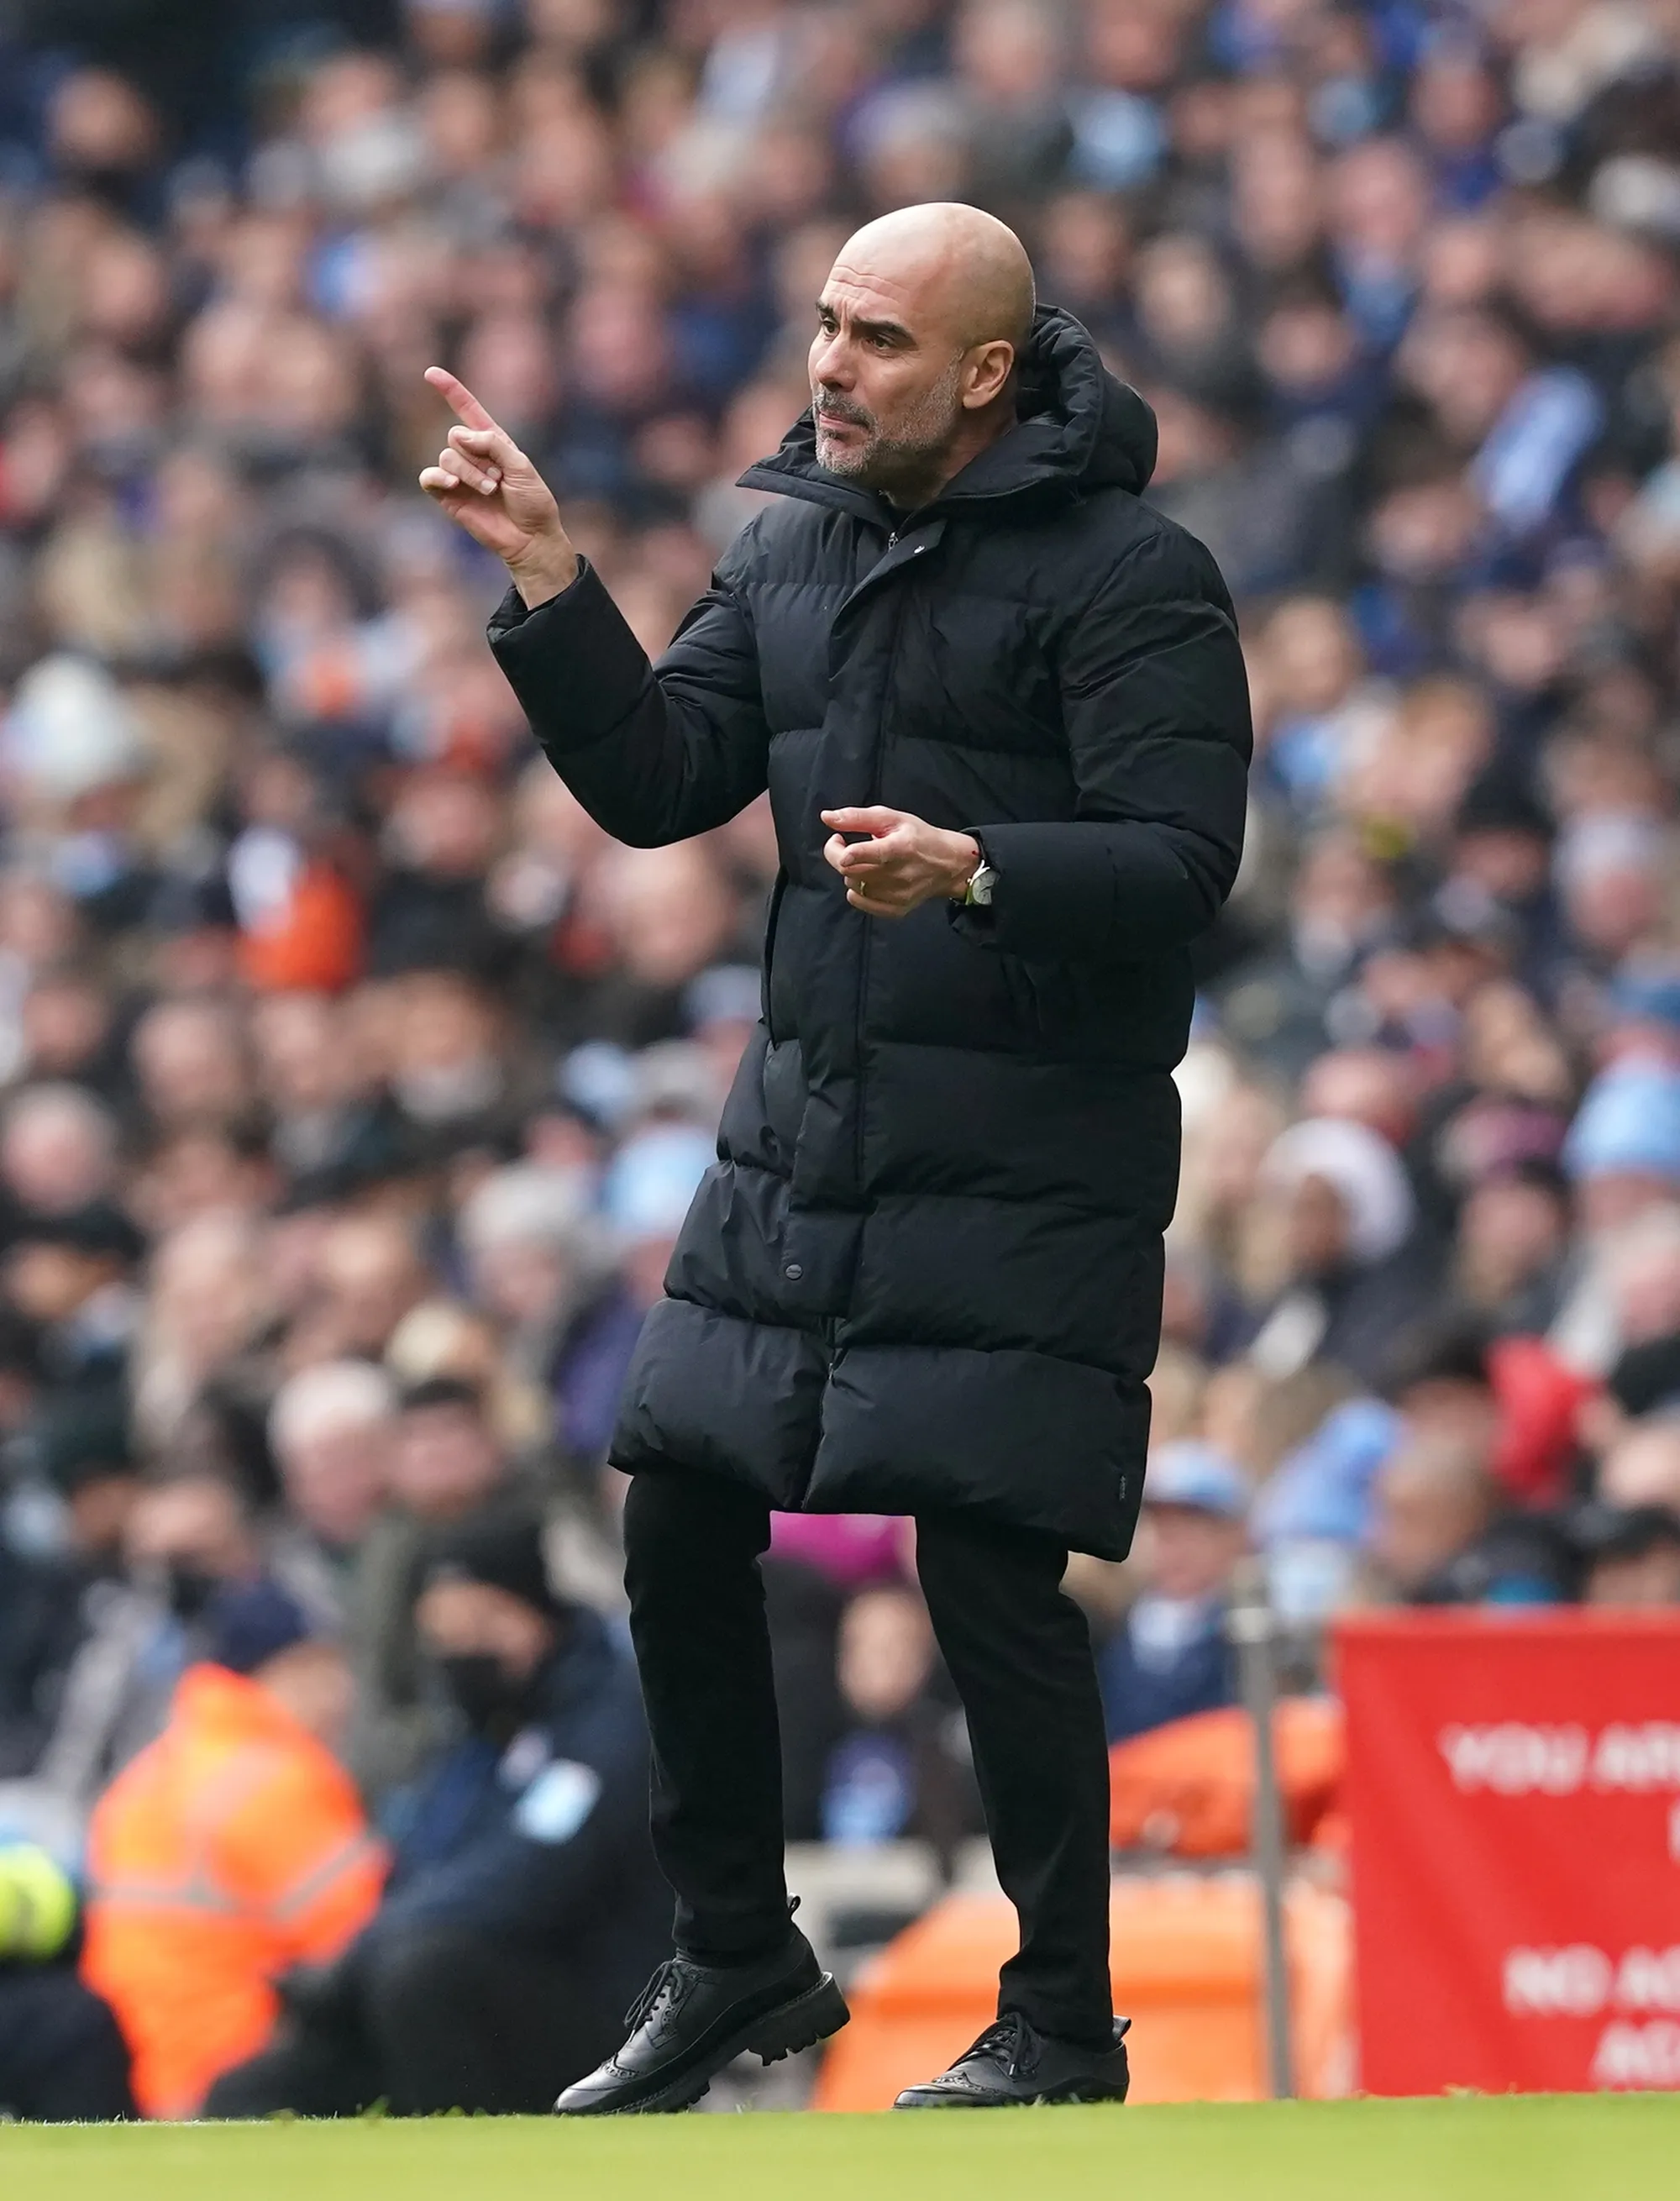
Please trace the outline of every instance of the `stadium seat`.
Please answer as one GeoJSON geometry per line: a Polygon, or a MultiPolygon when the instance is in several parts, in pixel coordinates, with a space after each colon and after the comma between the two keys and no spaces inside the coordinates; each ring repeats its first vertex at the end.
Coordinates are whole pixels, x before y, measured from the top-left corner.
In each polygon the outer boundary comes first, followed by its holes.
{"type": "MultiPolygon", "coordinates": [[[[1137,2021],[1131,2040],[1134,2102],[1258,2099],[1266,2091],[1258,1887],[1249,1873],[1234,1870],[1206,1876],[1176,1870],[1119,1878],[1112,1896],[1113,1976],[1117,2006],[1137,2021]]],[[[830,2046],[813,2105],[831,2112],[885,2110],[902,2087],[945,2067],[984,2028],[995,2011],[998,1966],[1016,1946],[1014,1914],[1002,1896],[955,1893],[945,1899],[868,1964],[849,1990],[854,2020],[830,2046]]],[[[1300,2092],[1318,2098],[1345,2092],[1351,2081],[1350,1938],[1347,1905],[1340,1896],[1302,1881],[1289,1891],[1287,1916],[1296,2082],[1300,2092]]]]}
{"type": "MultiPolygon", "coordinates": [[[[1178,1720],[1116,1746],[1111,1752],[1111,1846],[1118,1852],[1142,1849],[1191,1858],[1242,1858],[1248,1852],[1254,1776],[1252,1729],[1248,1713],[1235,1706],[1178,1720]]],[[[1292,1841],[1313,1842],[1335,1799],[1346,1757],[1342,1711],[1334,1699],[1316,1697],[1286,1699],[1278,1706],[1274,1729],[1279,1775],[1292,1841]]]]}

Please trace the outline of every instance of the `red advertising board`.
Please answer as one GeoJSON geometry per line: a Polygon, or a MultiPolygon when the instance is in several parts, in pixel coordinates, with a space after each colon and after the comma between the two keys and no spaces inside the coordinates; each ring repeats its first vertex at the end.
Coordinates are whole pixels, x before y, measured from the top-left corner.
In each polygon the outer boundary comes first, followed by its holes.
{"type": "Polygon", "coordinates": [[[1360,2085],[1376,2094],[1425,2094],[1458,2087],[1497,2091],[1680,2088],[1680,1614],[1582,1610],[1528,1614],[1477,1611],[1351,1617],[1338,1629],[1336,1666],[1348,1717],[1347,1805],[1351,1827],[1360,2085]]]}

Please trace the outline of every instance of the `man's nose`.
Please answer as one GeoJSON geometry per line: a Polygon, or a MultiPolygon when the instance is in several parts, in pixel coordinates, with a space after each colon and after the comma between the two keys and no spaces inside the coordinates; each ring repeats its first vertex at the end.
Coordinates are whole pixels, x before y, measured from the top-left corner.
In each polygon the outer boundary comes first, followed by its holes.
{"type": "Polygon", "coordinates": [[[853,379],[845,346],[838,331],[819,337],[814,348],[810,363],[812,380],[843,391],[849,388],[853,379]]]}

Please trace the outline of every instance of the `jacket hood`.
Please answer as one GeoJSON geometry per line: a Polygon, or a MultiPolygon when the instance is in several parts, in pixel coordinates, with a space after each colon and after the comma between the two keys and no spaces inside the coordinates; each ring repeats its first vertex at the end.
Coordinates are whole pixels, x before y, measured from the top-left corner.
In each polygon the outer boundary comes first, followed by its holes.
{"type": "MultiPolygon", "coordinates": [[[[1143,398],[1106,368],[1090,333],[1062,308],[1039,306],[1022,365],[1019,420],[948,484],[936,502],[940,506],[982,502],[1037,490],[1078,491],[1109,486],[1141,493],[1153,473],[1158,445],[1155,417],[1143,398]]],[[[808,408],[788,432],[776,455],[747,469],[740,485],[817,497],[826,502],[878,504],[875,496],[817,465],[814,420],[808,408]]]]}

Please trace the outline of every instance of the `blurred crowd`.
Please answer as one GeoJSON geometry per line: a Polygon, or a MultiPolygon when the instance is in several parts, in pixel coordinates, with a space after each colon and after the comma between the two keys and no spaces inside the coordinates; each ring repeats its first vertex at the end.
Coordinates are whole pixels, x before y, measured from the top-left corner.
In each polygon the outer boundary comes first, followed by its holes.
{"type": "MultiPolygon", "coordinates": [[[[0,22],[0,1825],[89,1875],[86,1923],[0,1899],[0,2095],[52,2101],[5,2060],[52,2026],[6,2018],[31,1958],[70,1946],[118,2013],[144,2110],[235,2105],[520,2106],[598,2054],[663,1927],[637,1813],[643,1740],[621,1639],[609,1430],[617,1389],[759,1007],[756,954],[777,854],[762,805],[702,841],[651,852],[610,843],[534,753],[481,635],[502,578],[414,489],[449,424],[420,373],[446,361],[538,460],[639,638],[656,653],[756,498],[734,484],[802,409],[813,299],[849,228],[895,204],[967,197],[1020,227],[1047,298],[1080,314],[1160,421],[1153,501],[1209,543],[1241,607],[1259,736],[1246,862],[1230,908],[1203,943],[1143,1533],[1124,1569],[1078,1561],[1116,1741],[1232,1698],[1225,1608],[1257,1575],[1304,1640],[1348,1602],[1680,1603],[1680,11],[1668,0],[20,0],[0,22]],[[187,1941],[146,1941],[160,1904],[187,1941]]],[[[783,1518],[765,1571],[785,1716],[789,1834],[858,1844],[916,1835],[949,1858],[980,1823],[960,1723],[892,1521],[783,1518]]],[[[108,2077],[110,2045],[85,2007],[62,2020],[108,2077]]]]}

